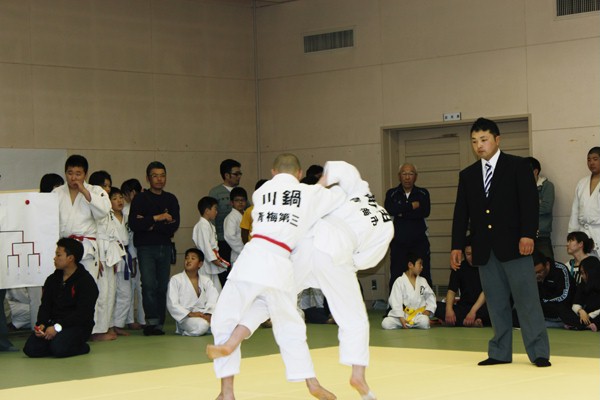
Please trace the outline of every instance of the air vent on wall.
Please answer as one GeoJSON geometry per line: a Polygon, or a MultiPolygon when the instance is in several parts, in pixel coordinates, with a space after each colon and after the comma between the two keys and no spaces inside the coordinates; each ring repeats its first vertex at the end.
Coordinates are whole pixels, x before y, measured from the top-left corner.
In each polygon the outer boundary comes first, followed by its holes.
{"type": "Polygon", "coordinates": [[[353,29],[304,36],[304,52],[308,53],[328,50],[351,47],[354,47],[353,29]]]}
{"type": "Polygon", "coordinates": [[[556,0],[556,6],[557,16],[563,16],[584,13],[592,12],[600,10],[600,0],[556,0]]]}

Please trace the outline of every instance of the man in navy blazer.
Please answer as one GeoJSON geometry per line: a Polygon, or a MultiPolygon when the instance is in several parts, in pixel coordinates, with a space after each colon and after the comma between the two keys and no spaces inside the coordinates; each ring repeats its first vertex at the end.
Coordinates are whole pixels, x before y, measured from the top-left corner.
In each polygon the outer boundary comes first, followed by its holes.
{"type": "Polygon", "coordinates": [[[525,322],[521,324],[521,331],[527,354],[531,362],[540,367],[550,366],[549,343],[542,310],[538,298],[536,277],[531,256],[538,227],[538,194],[531,167],[526,159],[501,152],[499,148],[500,132],[495,122],[481,117],[471,127],[472,148],[481,159],[460,172],[452,229],[451,268],[459,269],[463,256],[462,252],[469,229],[472,243],[473,264],[479,266],[480,277],[494,331],[494,337],[489,341],[488,358],[477,365],[503,364],[512,362],[512,315],[510,299],[512,295],[519,319],[523,318],[525,322]]]}

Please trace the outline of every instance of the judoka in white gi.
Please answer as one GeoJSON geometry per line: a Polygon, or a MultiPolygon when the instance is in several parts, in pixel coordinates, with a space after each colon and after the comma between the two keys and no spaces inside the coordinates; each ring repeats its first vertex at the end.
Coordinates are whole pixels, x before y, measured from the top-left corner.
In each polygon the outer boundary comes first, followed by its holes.
{"type": "Polygon", "coordinates": [[[169,284],[167,296],[167,309],[176,322],[176,333],[186,336],[200,336],[206,334],[210,327],[211,316],[214,310],[219,294],[211,279],[198,273],[203,266],[204,256],[202,251],[195,248],[186,250],[185,257],[184,271],[171,277],[169,284]]]}
{"type": "Polygon", "coordinates": [[[141,193],[141,185],[137,179],[129,179],[120,186],[125,199],[125,204],[123,210],[124,217],[129,236],[129,243],[126,250],[127,252],[128,264],[130,268],[130,281],[132,288],[132,294],[130,300],[126,322],[130,329],[140,329],[145,323],[145,314],[142,306],[143,302],[141,283],[141,273],[140,275],[137,254],[137,250],[134,245],[133,238],[133,232],[128,225],[128,220],[131,202],[138,192],[133,186],[139,187],[141,193]],[[135,306],[137,303],[137,309],[135,306]]]}
{"type": "Polygon", "coordinates": [[[217,208],[218,204],[217,200],[211,197],[202,197],[198,203],[198,209],[201,216],[198,222],[193,229],[193,240],[197,248],[203,252],[206,261],[203,267],[200,271],[200,274],[206,276],[211,279],[216,289],[220,293],[222,289],[222,285],[219,279],[218,275],[227,270],[228,264],[219,256],[218,239],[214,221],[218,212],[217,208]]]}
{"type": "Polygon", "coordinates": [[[117,288],[117,271],[124,270],[126,265],[124,257],[126,256],[125,246],[128,241],[128,233],[123,223],[117,219],[112,209],[108,216],[98,222],[98,228],[97,239],[99,251],[100,269],[97,281],[99,293],[95,308],[95,313],[94,318],[95,324],[92,331],[92,340],[100,341],[116,339],[116,333],[111,329],[113,326],[113,317],[117,288]]]}
{"type": "Polygon", "coordinates": [[[423,268],[422,263],[422,259],[417,255],[409,253],[408,258],[408,270],[394,282],[389,299],[389,304],[391,309],[386,317],[382,320],[382,329],[389,329],[412,328],[426,329],[430,329],[430,321],[429,316],[434,314],[437,306],[435,295],[425,278],[419,276],[423,268]]]}
{"type": "Polygon", "coordinates": [[[345,196],[341,193],[328,190],[319,185],[310,186],[298,183],[302,173],[298,159],[292,154],[282,154],[276,158],[272,170],[273,177],[253,194],[253,238],[246,244],[229,276],[228,281],[221,294],[212,319],[212,330],[216,346],[207,346],[207,355],[213,359],[216,374],[221,380],[221,392],[218,399],[229,400],[234,398],[233,386],[234,376],[239,373],[241,355],[239,343],[250,335],[256,323],[256,315],[269,315],[273,325],[273,332],[286,367],[286,378],[291,381],[305,380],[312,396],[322,399],[335,399],[334,395],[321,387],[316,378],[306,341],[306,328],[296,309],[297,295],[290,256],[291,250],[316,221],[336,208],[343,202],[345,196]]]}
{"type": "Polygon", "coordinates": [[[60,237],[70,237],[80,241],[84,247],[84,254],[81,262],[94,278],[98,279],[98,247],[96,239],[97,231],[97,222],[107,216],[112,208],[107,194],[101,187],[85,183],[88,167],[88,163],[84,156],[76,155],[70,155],[65,164],[66,183],[52,191],[57,194],[59,202],[59,213],[60,237]]]}
{"type": "Polygon", "coordinates": [[[110,198],[114,215],[112,222],[114,226],[114,233],[115,237],[111,246],[113,252],[118,251],[118,255],[122,255],[115,267],[115,287],[114,306],[112,314],[112,322],[110,325],[118,335],[130,336],[124,329],[130,314],[130,307],[132,307],[133,289],[133,281],[131,277],[132,271],[129,258],[127,256],[127,251],[130,241],[130,233],[127,227],[127,216],[123,213],[125,200],[123,195],[119,188],[111,188],[110,198]]]}
{"type": "Polygon", "coordinates": [[[375,395],[371,392],[365,378],[365,371],[369,361],[369,324],[366,310],[356,275],[357,271],[374,267],[385,255],[394,234],[393,223],[386,210],[377,204],[367,182],[361,179],[360,172],[353,166],[343,161],[333,161],[325,164],[323,177],[326,185],[338,184],[329,190],[342,192],[346,199],[342,205],[316,223],[305,239],[299,242],[292,256],[295,278],[299,290],[309,287],[319,287],[327,299],[331,313],[339,327],[340,363],[352,366],[351,384],[365,400],[376,399],[375,395]]]}
{"type": "Polygon", "coordinates": [[[591,174],[581,179],[577,185],[573,202],[572,207],[571,215],[568,226],[568,233],[573,232],[580,231],[585,233],[594,240],[595,246],[595,250],[600,252],[600,172],[600,147],[593,147],[589,152],[587,158],[588,167],[591,174]]]}
{"type": "Polygon", "coordinates": [[[226,241],[231,248],[231,253],[230,260],[232,267],[244,246],[241,235],[241,229],[240,225],[247,203],[247,194],[244,188],[236,187],[231,190],[230,195],[232,206],[232,210],[226,217],[223,225],[225,242],[226,241]]]}

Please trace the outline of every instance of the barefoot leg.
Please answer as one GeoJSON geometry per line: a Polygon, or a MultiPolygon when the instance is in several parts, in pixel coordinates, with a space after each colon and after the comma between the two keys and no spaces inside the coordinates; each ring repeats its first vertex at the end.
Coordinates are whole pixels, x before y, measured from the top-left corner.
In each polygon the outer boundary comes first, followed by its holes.
{"type": "Polygon", "coordinates": [[[249,337],[251,333],[249,329],[242,325],[237,325],[234,329],[230,337],[224,344],[220,345],[207,345],[206,349],[206,353],[209,359],[213,360],[217,358],[223,357],[231,354],[241,343],[245,338],[249,337]]]}
{"type": "Polygon", "coordinates": [[[124,328],[114,327],[114,332],[119,336],[130,336],[130,335],[124,328]]]}
{"type": "Polygon", "coordinates": [[[324,388],[320,384],[316,378],[306,378],[306,384],[308,388],[311,395],[316,398],[320,400],[334,400],[338,398],[335,395],[324,388]]]}
{"type": "Polygon", "coordinates": [[[221,379],[221,391],[216,400],[235,400],[235,398],[233,388],[234,378],[235,377],[231,376],[230,377],[226,377],[221,379]]]}
{"type": "Polygon", "coordinates": [[[353,388],[358,391],[361,396],[363,400],[376,400],[376,396],[371,392],[369,387],[366,381],[366,366],[356,365],[352,365],[352,374],[350,379],[350,383],[353,388]]]}

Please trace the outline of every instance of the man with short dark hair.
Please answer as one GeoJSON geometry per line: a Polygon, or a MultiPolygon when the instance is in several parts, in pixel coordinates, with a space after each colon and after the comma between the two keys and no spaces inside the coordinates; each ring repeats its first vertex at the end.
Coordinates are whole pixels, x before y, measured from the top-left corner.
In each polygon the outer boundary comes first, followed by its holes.
{"type": "MultiPolygon", "coordinates": [[[[231,262],[231,248],[225,239],[224,232],[224,219],[228,216],[232,209],[232,205],[230,197],[231,190],[239,185],[242,176],[241,165],[238,161],[231,159],[226,159],[221,162],[220,167],[220,173],[223,183],[212,188],[209,192],[208,196],[217,199],[218,203],[218,212],[214,223],[217,233],[219,252],[220,256],[226,261],[231,262]]],[[[218,275],[222,286],[224,286],[229,272],[228,270],[218,275]]]]}
{"type": "Polygon", "coordinates": [[[94,323],[94,308],[98,295],[98,289],[93,278],[80,262],[84,253],[83,245],[77,240],[70,238],[63,238],[58,241],[54,261],[56,271],[46,279],[43,289],[42,298],[34,331],[28,339],[23,350],[26,355],[34,358],[52,356],[60,358],[90,353],[90,348],[86,341],[90,336],[94,323]]]}
{"type": "Polygon", "coordinates": [[[172,248],[171,240],[180,225],[179,206],[176,196],[163,190],[167,180],[166,168],[161,162],[155,161],[149,164],[146,170],[147,180],[150,185],[149,189],[137,194],[132,201],[128,218],[129,226],[134,233],[134,243],[136,248],[141,273],[143,305],[146,321],[144,332],[146,336],[164,334],[163,327],[165,319],[167,292],[170,275],[170,268],[172,248]]]}
{"type": "Polygon", "coordinates": [[[471,127],[471,141],[473,150],[480,159],[460,172],[453,220],[450,264],[454,270],[460,268],[468,230],[470,230],[474,264],[479,266],[480,278],[495,336],[489,341],[488,358],[478,364],[483,366],[512,363],[512,316],[510,300],[511,295],[520,320],[522,337],[529,360],[538,367],[550,367],[549,342],[541,307],[537,297],[536,282],[531,255],[533,251],[538,224],[538,213],[539,205],[536,187],[530,165],[526,159],[499,151],[500,132],[495,122],[480,117],[471,127]]]}
{"type": "Polygon", "coordinates": [[[537,250],[533,254],[533,260],[536,277],[538,284],[539,297],[547,327],[563,327],[560,317],[565,312],[570,312],[576,285],[573,278],[564,264],[554,261],[537,250]]]}

